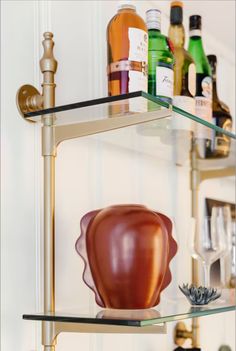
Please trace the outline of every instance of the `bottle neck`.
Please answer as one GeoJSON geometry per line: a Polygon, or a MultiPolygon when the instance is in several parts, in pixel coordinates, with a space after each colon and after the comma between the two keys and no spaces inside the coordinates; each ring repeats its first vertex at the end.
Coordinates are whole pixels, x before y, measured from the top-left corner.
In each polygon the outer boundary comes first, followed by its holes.
{"type": "Polygon", "coordinates": [[[153,28],[148,28],[148,33],[150,31],[154,31],[158,33],[162,32],[159,30],[161,29],[153,28]]]}
{"type": "Polygon", "coordinates": [[[201,37],[201,29],[190,29],[189,33],[189,37],[191,38],[194,37],[201,37]]]}
{"type": "Polygon", "coordinates": [[[169,31],[168,36],[171,41],[173,44],[175,48],[182,48],[184,47],[185,39],[185,31],[183,25],[181,24],[175,25],[177,24],[171,24],[169,28],[169,31]]]}
{"type": "Polygon", "coordinates": [[[204,55],[205,55],[202,41],[201,32],[200,30],[192,30],[191,32],[190,30],[190,35],[189,46],[190,52],[192,48],[197,49],[198,53],[204,55]]]}
{"type": "Polygon", "coordinates": [[[118,10],[118,13],[128,12],[132,13],[136,13],[136,9],[133,7],[126,6],[128,7],[124,6],[122,8],[121,6],[118,10]]]}
{"type": "Polygon", "coordinates": [[[211,65],[212,71],[212,86],[213,92],[212,90],[213,94],[213,100],[219,100],[218,97],[217,90],[216,75],[216,67],[212,67],[211,65]]]}

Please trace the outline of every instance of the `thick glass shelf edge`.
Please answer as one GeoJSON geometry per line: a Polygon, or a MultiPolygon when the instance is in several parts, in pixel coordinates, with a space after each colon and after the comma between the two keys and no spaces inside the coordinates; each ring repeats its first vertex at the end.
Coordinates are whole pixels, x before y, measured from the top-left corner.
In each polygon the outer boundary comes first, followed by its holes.
{"type": "Polygon", "coordinates": [[[227,290],[222,293],[222,297],[217,301],[213,302],[206,306],[191,306],[184,297],[178,298],[174,301],[167,300],[163,300],[160,305],[156,306],[155,308],[144,310],[120,310],[102,309],[96,308],[95,314],[89,313],[80,313],[75,311],[59,312],[45,314],[41,313],[31,314],[24,314],[23,319],[27,320],[59,322],[91,324],[101,324],[119,326],[126,326],[141,327],[155,325],[180,320],[198,317],[232,311],[236,310],[235,301],[235,291],[231,290],[227,290]]]}
{"type": "MultiPolygon", "coordinates": [[[[118,118],[124,116],[131,119],[133,115],[139,114],[140,115],[162,110],[171,110],[177,114],[185,117],[197,123],[199,123],[209,128],[222,133],[233,139],[236,139],[236,135],[228,131],[210,123],[173,105],[168,104],[160,99],[142,91],[138,91],[131,93],[120,95],[101,98],[90,100],[59,106],[53,108],[35,111],[24,114],[25,119],[28,119],[36,122],[41,121],[41,117],[49,115],[53,115],[55,118],[55,125],[88,122],[95,122],[101,119],[108,118],[118,118]]],[[[158,113],[157,112],[156,119],[159,118],[158,113]]],[[[142,121],[145,122],[145,117],[142,121]]]]}

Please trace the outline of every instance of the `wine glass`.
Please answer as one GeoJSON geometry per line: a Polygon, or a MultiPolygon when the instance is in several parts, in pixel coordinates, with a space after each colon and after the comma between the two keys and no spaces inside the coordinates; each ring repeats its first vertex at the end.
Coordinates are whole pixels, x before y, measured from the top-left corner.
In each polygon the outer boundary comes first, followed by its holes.
{"type": "Polygon", "coordinates": [[[225,233],[225,229],[223,215],[223,211],[216,207],[212,209],[212,216],[205,216],[202,221],[199,227],[199,232],[196,228],[196,221],[193,219],[191,226],[190,235],[190,242],[189,244],[191,252],[192,257],[201,261],[203,266],[204,274],[204,286],[209,288],[210,284],[210,270],[212,263],[216,261],[227,249],[227,241],[225,233]]]}
{"type": "Polygon", "coordinates": [[[218,226],[219,226],[218,230],[220,231],[221,235],[220,239],[224,241],[225,249],[222,253],[220,257],[220,273],[221,285],[225,287],[226,281],[225,258],[226,256],[231,254],[232,242],[232,225],[231,210],[229,205],[225,205],[227,206],[213,208],[212,211],[212,216],[218,216],[218,226]]]}

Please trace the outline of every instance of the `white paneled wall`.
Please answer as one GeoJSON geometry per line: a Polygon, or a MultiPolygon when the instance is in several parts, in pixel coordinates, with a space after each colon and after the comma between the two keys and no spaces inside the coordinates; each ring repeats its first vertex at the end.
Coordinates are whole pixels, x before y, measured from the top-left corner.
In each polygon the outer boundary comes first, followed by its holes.
{"type": "MultiPolygon", "coordinates": [[[[3,313],[2,346],[4,351],[31,351],[40,349],[40,336],[38,324],[21,320],[21,314],[41,309],[42,301],[40,293],[42,289],[42,253],[40,204],[41,194],[41,170],[39,128],[21,120],[15,108],[15,93],[20,85],[27,82],[39,85],[38,60],[41,54],[40,42],[43,31],[52,30],[55,36],[55,56],[59,63],[56,78],[57,87],[56,100],[59,105],[106,95],[106,26],[111,17],[115,14],[118,1],[55,1],[3,1],[2,26],[2,49],[3,69],[2,116],[3,165],[2,176],[2,291],[3,313]]],[[[102,142],[100,136],[65,142],[59,147],[56,165],[56,289],[56,303],[58,309],[79,309],[93,313],[96,309],[93,293],[82,282],[83,263],[75,252],[74,245],[79,233],[80,217],[89,210],[116,203],[143,203],[174,218],[179,246],[179,253],[172,265],[173,283],[165,292],[166,298],[172,298],[176,292],[178,283],[190,280],[190,262],[186,241],[189,228],[190,208],[189,174],[187,168],[174,169],[169,163],[136,153],[126,148],[125,139],[123,148],[102,142]]],[[[174,323],[169,323],[167,335],[146,336],[130,335],[59,335],[57,351],[80,349],[84,351],[143,351],[170,350],[174,349],[172,334],[174,323]]],[[[204,5],[208,9],[212,1],[185,1],[186,14],[203,13],[206,26],[204,33],[204,45],[207,53],[215,53],[219,58],[219,95],[230,107],[234,116],[235,82],[231,80],[235,75],[235,58],[228,42],[222,41],[224,26],[217,30],[221,32],[220,39],[215,30],[214,14],[204,10],[204,5]],[[212,23],[214,30],[210,31],[212,23]]],[[[234,347],[234,322],[232,314],[214,316],[214,328],[212,317],[201,318],[201,344],[204,350],[214,351],[222,343],[227,343],[234,347]]],[[[214,196],[217,188],[217,197],[233,201],[232,182],[218,180],[202,186],[201,202],[205,195],[214,196]]],[[[163,11],[162,22],[163,33],[167,34],[169,23],[169,1],[136,1],[138,13],[144,17],[148,8],[157,6],[163,11]]],[[[218,15],[224,6],[233,10],[234,1],[218,1],[215,10],[218,15]]],[[[187,28],[187,15],[184,22],[187,28]]],[[[134,138],[133,145],[139,141],[134,138]]],[[[224,35],[229,36],[226,28],[224,35]]]]}

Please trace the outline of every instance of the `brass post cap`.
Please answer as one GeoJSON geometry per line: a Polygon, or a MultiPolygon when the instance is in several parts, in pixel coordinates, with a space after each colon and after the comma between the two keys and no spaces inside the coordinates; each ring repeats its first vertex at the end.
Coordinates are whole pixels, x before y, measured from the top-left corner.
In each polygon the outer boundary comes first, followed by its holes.
{"type": "Polygon", "coordinates": [[[43,44],[44,52],[43,56],[40,61],[40,68],[42,73],[47,72],[51,72],[55,73],[57,69],[57,62],[54,56],[53,52],[54,42],[52,38],[53,38],[53,33],[49,32],[45,32],[44,35],[43,33],[44,39],[42,43],[43,44]]]}

